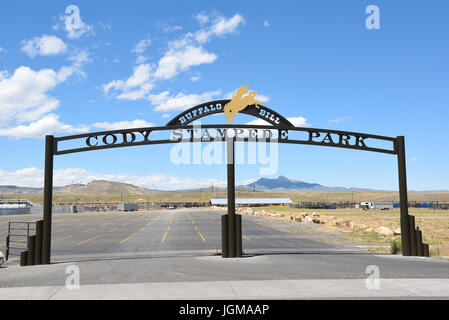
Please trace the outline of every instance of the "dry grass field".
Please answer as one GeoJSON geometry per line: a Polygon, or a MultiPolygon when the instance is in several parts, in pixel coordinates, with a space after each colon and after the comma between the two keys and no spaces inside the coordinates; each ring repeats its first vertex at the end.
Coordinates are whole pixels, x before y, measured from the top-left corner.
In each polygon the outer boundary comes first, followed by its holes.
{"type": "MultiPolygon", "coordinates": [[[[54,204],[64,204],[75,203],[76,200],[78,204],[87,203],[118,203],[122,199],[126,202],[208,202],[212,198],[226,198],[228,194],[224,191],[211,192],[210,188],[201,192],[165,191],[152,191],[146,194],[86,194],[54,194],[54,204]]],[[[236,191],[236,198],[289,198],[294,202],[308,201],[313,202],[342,202],[383,201],[399,201],[399,197],[397,192],[295,192],[260,192],[236,191]]],[[[434,201],[449,202],[449,192],[428,192],[420,193],[410,192],[408,196],[409,201],[434,201]]],[[[43,194],[27,195],[21,194],[20,197],[25,198],[37,203],[43,204],[43,194]]],[[[17,199],[19,194],[1,194],[0,199],[17,199]]]]}
{"type": "MultiPolygon", "coordinates": [[[[267,216],[271,213],[285,213],[284,219],[290,219],[290,216],[300,216],[301,213],[308,213],[310,217],[314,213],[319,214],[324,224],[318,224],[316,225],[324,231],[337,232],[347,239],[353,241],[362,243],[368,245],[373,252],[390,252],[390,247],[393,240],[399,238],[399,235],[380,235],[373,230],[379,227],[386,227],[392,230],[400,229],[400,214],[399,209],[389,210],[384,211],[378,210],[362,211],[359,209],[341,209],[327,210],[305,209],[296,209],[288,207],[268,207],[266,208],[258,208],[256,211],[264,210],[267,216]]],[[[409,214],[415,216],[416,226],[422,230],[424,243],[428,243],[430,247],[430,255],[449,259],[449,210],[422,209],[418,208],[409,208],[409,214]]],[[[303,221],[298,223],[308,223],[303,221]]]]}

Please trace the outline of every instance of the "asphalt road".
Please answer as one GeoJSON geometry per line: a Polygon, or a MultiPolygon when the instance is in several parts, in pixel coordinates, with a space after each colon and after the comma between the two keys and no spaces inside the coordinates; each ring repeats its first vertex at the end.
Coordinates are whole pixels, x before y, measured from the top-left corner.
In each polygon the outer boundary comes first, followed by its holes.
{"type": "MultiPolygon", "coordinates": [[[[367,268],[375,265],[381,279],[427,279],[427,284],[437,280],[449,282],[449,262],[430,258],[394,256],[368,253],[365,249],[349,243],[339,241],[338,236],[321,232],[316,226],[253,216],[243,216],[243,249],[246,257],[238,259],[224,259],[216,254],[221,248],[221,237],[220,216],[226,212],[209,209],[180,209],[145,212],[64,214],[54,215],[52,234],[52,265],[42,266],[19,267],[14,257],[0,271],[0,288],[10,288],[44,286],[64,286],[67,278],[67,266],[74,264],[79,268],[82,285],[182,283],[184,288],[189,288],[188,284],[201,282],[205,285],[214,281],[278,281],[317,280],[330,281],[339,280],[346,281],[365,280],[372,273],[367,268]]],[[[37,220],[39,216],[0,217],[0,239],[4,239],[7,229],[7,221],[37,220]]],[[[446,296],[446,287],[435,296],[446,296]]],[[[287,287],[292,288],[293,284],[289,283],[287,287]]]]}

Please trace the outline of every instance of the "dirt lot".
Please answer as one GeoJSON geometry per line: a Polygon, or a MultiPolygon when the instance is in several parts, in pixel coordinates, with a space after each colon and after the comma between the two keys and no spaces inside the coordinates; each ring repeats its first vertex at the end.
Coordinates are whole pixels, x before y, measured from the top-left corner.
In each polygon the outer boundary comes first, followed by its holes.
{"type": "MultiPolygon", "coordinates": [[[[265,208],[255,208],[255,210],[246,208],[239,208],[238,212],[242,214],[246,214],[267,216],[276,219],[283,219],[292,221],[292,223],[314,223],[319,226],[322,230],[341,234],[346,239],[367,245],[372,252],[390,252],[391,248],[391,244],[394,239],[400,238],[400,214],[399,209],[382,211],[378,210],[362,211],[359,209],[336,209],[332,210],[302,209],[297,209],[286,207],[269,207],[265,208]],[[305,218],[306,214],[310,218],[305,218]],[[311,219],[315,221],[306,221],[311,219]]],[[[415,216],[416,226],[422,230],[424,243],[428,243],[430,247],[430,255],[449,259],[449,210],[444,210],[409,208],[409,214],[415,216]]]]}

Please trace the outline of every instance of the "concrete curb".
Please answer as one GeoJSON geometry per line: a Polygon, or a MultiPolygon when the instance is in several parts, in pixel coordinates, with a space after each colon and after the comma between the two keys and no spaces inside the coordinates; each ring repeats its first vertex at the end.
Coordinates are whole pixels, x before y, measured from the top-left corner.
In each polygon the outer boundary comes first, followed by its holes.
{"type": "Polygon", "coordinates": [[[117,300],[128,299],[143,300],[152,299],[159,300],[172,299],[176,300],[191,299],[202,300],[219,299],[334,299],[383,298],[387,299],[408,298],[412,299],[429,297],[449,299],[449,279],[380,279],[379,289],[368,289],[365,279],[352,279],[326,280],[292,280],[226,281],[184,282],[171,283],[164,282],[129,284],[80,285],[80,289],[68,289],[62,286],[0,288],[0,299],[68,300],[97,300],[108,299],[117,300]]]}

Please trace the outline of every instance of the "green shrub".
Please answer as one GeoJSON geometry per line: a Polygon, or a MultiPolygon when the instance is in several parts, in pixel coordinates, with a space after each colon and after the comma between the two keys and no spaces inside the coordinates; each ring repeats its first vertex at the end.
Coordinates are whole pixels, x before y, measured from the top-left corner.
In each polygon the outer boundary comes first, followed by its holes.
{"type": "Polygon", "coordinates": [[[397,239],[393,239],[391,242],[390,250],[391,254],[397,254],[402,251],[401,242],[401,238],[395,238],[397,239]]]}

